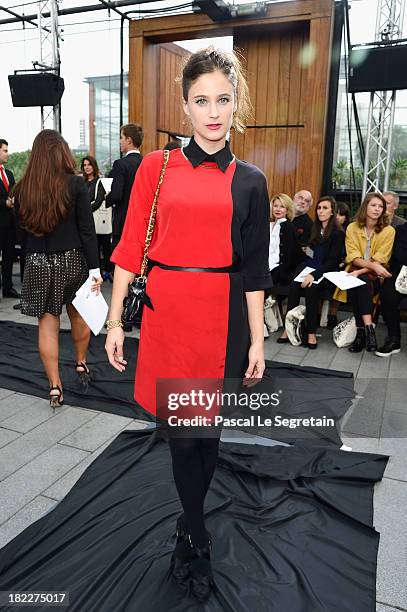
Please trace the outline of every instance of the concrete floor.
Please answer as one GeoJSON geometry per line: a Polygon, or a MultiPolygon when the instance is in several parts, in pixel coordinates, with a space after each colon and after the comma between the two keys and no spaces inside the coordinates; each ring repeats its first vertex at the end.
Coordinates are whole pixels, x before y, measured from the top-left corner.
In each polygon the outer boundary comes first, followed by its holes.
{"type": "MultiPolygon", "coordinates": [[[[407,611],[407,443],[407,328],[403,325],[404,340],[401,353],[384,360],[368,353],[352,354],[345,349],[337,349],[332,342],[330,330],[322,330],[318,350],[312,351],[303,348],[276,344],[277,333],[271,335],[265,342],[266,358],[287,363],[350,371],[354,373],[358,397],[343,420],[343,442],[356,451],[381,453],[391,455],[383,481],[375,488],[374,507],[374,525],[381,535],[378,564],[376,612],[407,611]]],[[[0,389],[0,548],[51,509],[66,495],[83,472],[114,438],[125,429],[149,427],[145,422],[73,406],[64,406],[54,415],[48,404],[48,400],[0,389]]],[[[3,298],[0,302],[0,320],[6,320],[36,324],[36,320],[24,316],[12,308],[15,301],[3,298]]],[[[108,301],[112,286],[105,284],[103,291],[108,301]]],[[[378,329],[379,340],[384,339],[385,331],[380,323],[378,329]]],[[[65,314],[61,319],[62,327],[69,325],[65,314]]],[[[15,275],[15,285],[19,289],[19,278],[15,275]]],[[[257,439],[258,444],[266,441],[257,439]]]]}

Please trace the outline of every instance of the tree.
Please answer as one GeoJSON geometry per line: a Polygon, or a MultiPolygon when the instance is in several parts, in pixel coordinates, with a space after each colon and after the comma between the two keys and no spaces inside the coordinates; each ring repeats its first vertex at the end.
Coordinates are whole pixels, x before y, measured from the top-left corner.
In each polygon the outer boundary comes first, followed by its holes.
{"type": "Polygon", "coordinates": [[[402,158],[407,159],[407,127],[399,125],[395,125],[393,130],[392,141],[392,154],[393,158],[402,158]]]}
{"type": "Polygon", "coordinates": [[[405,189],[407,186],[407,158],[398,157],[392,160],[392,167],[390,177],[390,184],[391,188],[396,189],[405,189]]]}
{"type": "Polygon", "coordinates": [[[16,181],[20,180],[24,173],[27,166],[30,153],[30,150],[20,152],[15,152],[10,155],[8,165],[7,163],[7,168],[13,172],[16,181]]]}
{"type": "MultiPolygon", "coordinates": [[[[29,150],[21,152],[15,152],[10,154],[9,161],[6,167],[13,172],[16,181],[19,181],[22,177],[26,169],[28,162],[30,154],[29,150]]],[[[77,153],[73,153],[78,172],[80,170],[80,166],[83,155],[77,153]]]]}

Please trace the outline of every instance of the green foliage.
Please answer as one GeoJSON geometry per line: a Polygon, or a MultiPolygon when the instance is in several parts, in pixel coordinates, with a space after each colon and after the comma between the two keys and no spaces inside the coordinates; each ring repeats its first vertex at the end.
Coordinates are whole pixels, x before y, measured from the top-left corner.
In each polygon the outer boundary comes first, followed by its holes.
{"type": "Polygon", "coordinates": [[[105,163],[101,169],[101,171],[105,177],[108,177],[112,168],[112,165],[109,163],[106,164],[105,163]]]}
{"type": "MultiPolygon", "coordinates": [[[[333,166],[332,173],[332,180],[336,182],[337,189],[345,188],[346,189],[350,188],[353,183],[353,176],[349,165],[346,160],[340,160],[333,166]]],[[[362,189],[363,175],[363,168],[359,167],[354,167],[354,171],[355,189],[362,189]]]]}
{"type": "Polygon", "coordinates": [[[82,159],[87,155],[81,153],[72,153],[75,160],[76,166],[79,173],[80,170],[81,163],[82,159]]]}
{"type": "MultiPolygon", "coordinates": [[[[406,157],[397,156],[392,160],[389,184],[389,189],[394,190],[403,190],[407,189],[407,149],[406,151],[406,157]]],[[[346,160],[338,160],[334,165],[332,171],[332,180],[336,182],[337,189],[344,188],[351,188],[353,182],[350,167],[346,160]]],[[[356,189],[361,189],[363,181],[363,167],[354,166],[355,186],[356,189]]],[[[381,181],[382,185],[384,181],[384,173],[382,173],[381,181]]],[[[373,161],[371,165],[373,166],[373,161]]]]}
{"type": "Polygon", "coordinates": [[[392,168],[390,176],[390,182],[391,188],[396,189],[405,189],[407,186],[407,158],[398,157],[392,161],[392,168]]]}
{"type": "Polygon", "coordinates": [[[395,125],[393,130],[392,141],[392,147],[393,155],[394,159],[401,158],[407,159],[407,127],[399,125],[395,125]]]}
{"type": "MultiPolygon", "coordinates": [[[[16,182],[21,179],[26,169],[28,162],[30,154],[29,150],[21,152],[15,152],[10,155],[9,160],[7,164],[8,169],[13,172],[16,182]]],[[[80,171],[81,160],[84,156],[83,154],[73,153],[78,172],[80,171]]]]}
{"type": "Polygon", "coordinates": [[[15,152],[10,155],[9,160],[7,164],[7,169],[13,172],[16,181],[20,180],[24,173],[29,159],[30,151],[29,150],[21,152],[15,152]]]}
{"type": "Polygon", "coordinates": [[[348,164],[346,160],[338,160],[332,169],[332,180],[336,182],[337,189],[343,187],[341,186],[346,186],[350,183],[351,179],[348,164]]]}

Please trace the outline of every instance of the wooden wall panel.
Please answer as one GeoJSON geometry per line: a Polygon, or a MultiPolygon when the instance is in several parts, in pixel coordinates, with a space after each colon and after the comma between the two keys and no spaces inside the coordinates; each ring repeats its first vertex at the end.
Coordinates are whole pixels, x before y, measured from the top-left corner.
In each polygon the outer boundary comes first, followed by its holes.
{"type": "Polygon", "coordinates": [[[188,128],[184,123],[180,92],[175,81],[182,49],[168,41],[223,35],[234,35],[234,45],[241,51],[246,62],[249,86],[254,110],[253,119],[243,136],[232,131],[232,147],[236,156],[256,164],[264,171],[269,182],[270,195],[279,192],[285,192],[291,195],[300,188],[308,188],[316,199],[320,194],[325,133],[325,121],[327,104],[330,54],[334,8],[334,0],[296,0],[268,4],[266,16],[258,18],[230,20],[221,24],[212,22],[206,15],[193,14],[133,21],[130,27],[130,64],[129,117],[147,126],[143,153],[162,146],[162,132],[188,135],[188,128]],[[304,48],[313,57],[309,65],[304,60],[304,48]]]}
{"type": "Polygon", "coordinates": [[[252,125],[244,135],[233,134],[233,145],[237,155],[259,166],[265,173],[269,182],[270,194],[285,191],[292,195],[297,188],[303,127],[287,127],[303,125],[307,101],[304,96],[305,92],[305,71],[299,62],[300,52],[308,37],[308,25],[304,24],[289,31],[274,32],[263,36],[235,37],[235,45],[241,50],[246,59],[248,82],[253,104],[254,114],[252,125]]]}
{"type": "Polygon", "coordinates": [[[302,166],[302,180],[306,181],[310,169],[313,177],[312,188],[316,191],[322,180],[323,155],[325,142],[326,114],[328,95],[328,75],[330,64],[330,53],[326,51],[330,46],[330,41],[332,33],[333,21],[320,18],[311,21],[310,28],[309,43],[315,52],[315,60],[309,67],[307,71],[307,85],[306,128],[302,148],[307,157],[306,163],[302,166]]]}
{"type": "Polygon", "coordinates": [[[161,141],[165,140],[164,145],[168,140],[168,136],[160,137],[161,131],[183,135],[189,133],[183,122],[184,116],[182,108],[180,87],[176,81],[181,61],[189,52],[174,44],[156,44],[141,36],[137,36],[130,39],[129,109],[129,121],[134,121],[143,125],[145,135],[142,152],[146,153],[157,148],[162,148],[161,141]],[[133,72],[132,65],[142,66],[142,70],[138,70],[137,75],[133,72]]]}
{"type": "Polygon", "coordinates": [[[253,99],[254,115],[253,127],[249,128],[244,135],[233,134],[233,145],[237,155],[259,166],[265,173],[269,182],[270,195],[279,192],[285,192],[292,196],[300,188],[310,189],[315,199],[320,196],[328,86],[329,50],[331,20],[325,17],[298,24],[289,30],[272,31],[265,36],[242,35],[234,38],[235,46],[242,51],[246,61],[249,87],[253,99]],[[304,48],[313,58],[310,64],[304,61],[304,48]]]}

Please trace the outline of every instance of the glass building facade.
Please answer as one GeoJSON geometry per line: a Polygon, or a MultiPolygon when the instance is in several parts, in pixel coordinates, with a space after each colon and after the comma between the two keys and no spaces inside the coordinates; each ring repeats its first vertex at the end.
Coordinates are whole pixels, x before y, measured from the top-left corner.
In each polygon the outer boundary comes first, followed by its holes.
{"type": "MultiPolygon", "coordinates": [[[[89,144],[90,154],[97,159],[101,172],[105,174],[109,172],[114,160],[120,157],[119,139],[120,125],[120,75],[108,75],[106,76],[89,77],[85,79],[89,86],[89,144]]],[[[128,117],[128,75],[126,72],[124,76],[123,99],[123,123],[127,123],[128,117]]]]}

